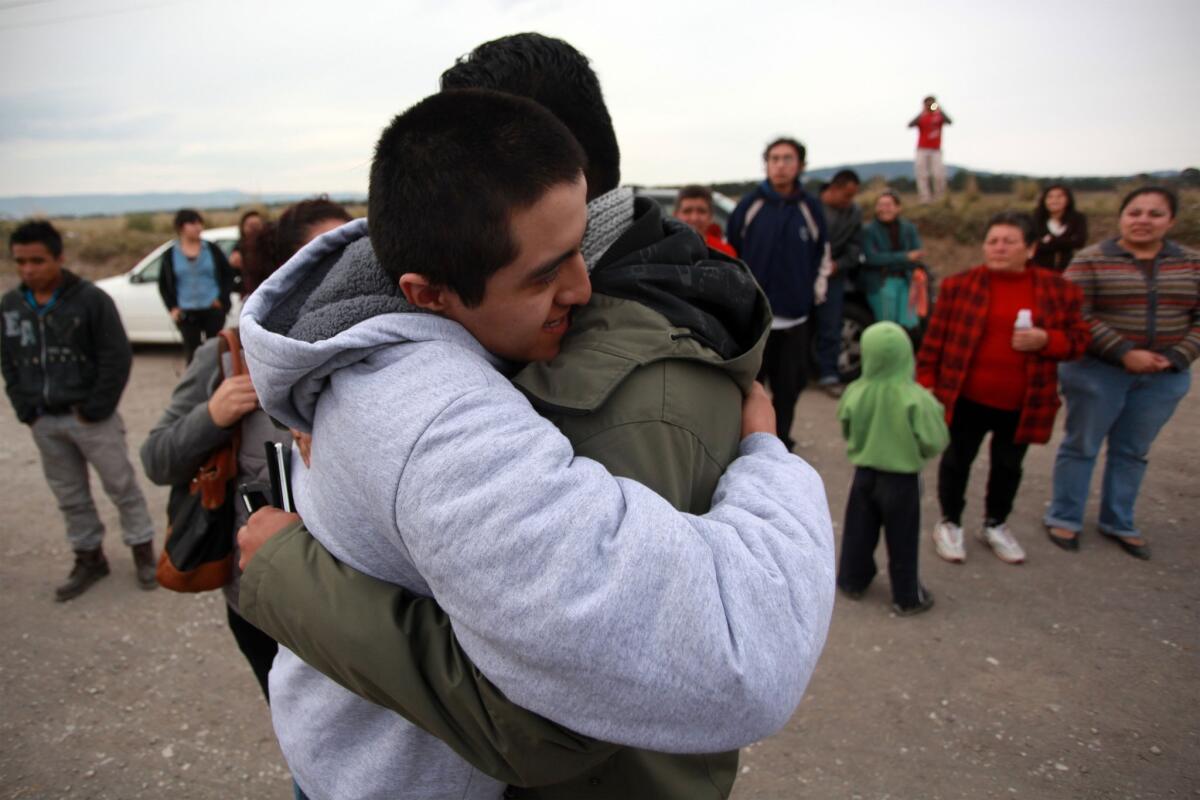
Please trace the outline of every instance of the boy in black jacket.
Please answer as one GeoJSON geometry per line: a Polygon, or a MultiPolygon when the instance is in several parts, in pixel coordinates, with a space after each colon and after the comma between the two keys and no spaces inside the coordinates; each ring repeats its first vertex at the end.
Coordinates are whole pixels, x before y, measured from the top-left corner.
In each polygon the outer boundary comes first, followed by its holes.
{"type": "Polygon", "coordinates": [[[30,425],[41,456],[44,473],[66,522],[68,540],[75,552],[75,564],[66,582],[55,589],[57,601],[75,598],[110,571],[100,545],[105,532],[90,494],[87,464],[95,468],[108,495],[119,510],[125,543],[132,548],[139,585],[146,590],[156,588],[152,522],[127,453],[124,424],[115,409],[129,377],[132,351],[116,309],[109,295],[63,268],[62,239],[51,223],[31,220],[19,226],[10,237],[10,250],[23,282],[0,299],[3,322],[0,358],[7,393],[20,422],[30,425]]]}

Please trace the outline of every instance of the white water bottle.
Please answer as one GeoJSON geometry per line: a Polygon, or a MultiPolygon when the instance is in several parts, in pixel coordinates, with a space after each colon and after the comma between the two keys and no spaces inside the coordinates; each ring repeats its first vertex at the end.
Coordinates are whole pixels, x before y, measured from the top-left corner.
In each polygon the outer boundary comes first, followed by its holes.
{"type": "Polygon", "coordinates": [[[1019,330],[1031,329],[1033,327],[1031,310],[1023,308],[1018,310],[1017,317],[1014,325],[1014,329],[1019,330]]]}

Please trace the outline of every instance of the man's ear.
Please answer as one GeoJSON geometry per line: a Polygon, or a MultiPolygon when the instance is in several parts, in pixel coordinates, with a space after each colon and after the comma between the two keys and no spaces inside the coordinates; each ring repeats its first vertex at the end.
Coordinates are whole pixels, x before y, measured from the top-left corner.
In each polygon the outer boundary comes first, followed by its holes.
{"type": "Polygon", "coordinates": [[[441,312],[445,310],[447,289],[433,285],[426,277],[416,273],[405,273],[400,278],[398,284],[407,301],[414,306],[433,312],[441,312]]]}

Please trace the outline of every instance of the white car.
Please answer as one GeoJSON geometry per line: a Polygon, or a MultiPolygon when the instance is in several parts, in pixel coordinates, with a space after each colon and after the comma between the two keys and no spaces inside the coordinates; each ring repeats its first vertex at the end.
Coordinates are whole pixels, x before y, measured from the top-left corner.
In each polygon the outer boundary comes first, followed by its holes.
{"type": "MultiPolygon", "coordinates": [[[[94,283],[113,298],[130,342],[142,344],[158,344],[181,343],[182,339],[159,294],[157,281],[163,253],[175,242],[171,240],[162,244],[142,259],[127,273],[99,280],[94,283]]],[[[204,240],[214,243],[228,256],[237,242],[238,230],[235,226],[205,229],[201,235],[204,240]]],[[[241,308],[241,298],[234,293],[226,326],[236,324],[241,308]]]]}

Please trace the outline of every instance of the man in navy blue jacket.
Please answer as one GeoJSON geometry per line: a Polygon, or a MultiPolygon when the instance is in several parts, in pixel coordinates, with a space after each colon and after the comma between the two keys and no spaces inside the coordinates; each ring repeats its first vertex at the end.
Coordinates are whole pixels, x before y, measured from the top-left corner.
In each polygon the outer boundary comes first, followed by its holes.
{"type": "Polygon", "coordinates": [[[805,192],[799,180],[805,165],[806,147],[792,138],[778,138],[769,144],[763,154],[767,179],[740,200],[727,225],[727,239],[746,262],[766,294],[774,317],[758,379],[770,386],[777,419],[777,434],[790,449],[795,445],[790,435],[796,402],[806,382],[809,346],[807,321],[816,303],[824,302],[824,262],[828,255],[826,220],[819,200],[805,192]]]}

